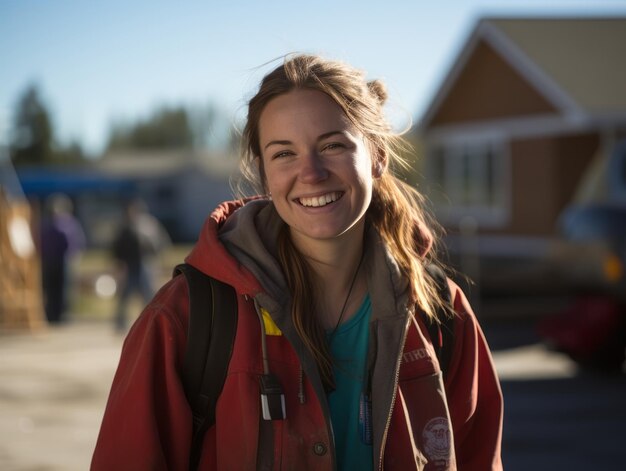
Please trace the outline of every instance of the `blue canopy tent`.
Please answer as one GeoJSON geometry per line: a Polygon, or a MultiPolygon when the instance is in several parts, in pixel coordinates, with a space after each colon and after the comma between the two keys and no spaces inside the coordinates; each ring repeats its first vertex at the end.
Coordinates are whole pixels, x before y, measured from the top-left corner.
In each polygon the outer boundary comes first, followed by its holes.
{"type": "Polygon", "coordinates": [[[135,184],[129,179],[106,176],[92,170],[61,170],[39,169],[19,169],[17,174],[24,193],[27,197],[44,198],[55,193],[63,193],[71,197],[77,197],[89,193],[107,193],[130,197],[135,193],[135,184]]]}

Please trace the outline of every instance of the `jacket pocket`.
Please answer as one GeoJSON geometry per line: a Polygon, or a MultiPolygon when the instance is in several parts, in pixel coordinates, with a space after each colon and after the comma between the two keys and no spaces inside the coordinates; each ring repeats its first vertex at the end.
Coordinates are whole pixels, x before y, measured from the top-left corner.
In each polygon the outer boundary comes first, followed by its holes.
{"type": "MultiPolygon", "coordinates": [[[[404,442],[402,446],[413,450],[413,459],[416,464],[416,469],[423,469],[427,471],[441,471],[456,470],[453,433],[441,373],[436,373],[408,379],[401,379],[398,383],[398,391],[388,444],[393,447],[393,442],[404,442]],[[423,462],[423,468],[419,467],[423,462]]],[[[403,450],[395,450],[402,455],[403,450]]]]}

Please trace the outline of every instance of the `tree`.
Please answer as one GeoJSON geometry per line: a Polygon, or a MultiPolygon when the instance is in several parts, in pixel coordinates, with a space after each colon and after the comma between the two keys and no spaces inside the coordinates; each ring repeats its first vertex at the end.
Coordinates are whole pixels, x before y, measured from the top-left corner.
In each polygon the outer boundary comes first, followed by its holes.
{"type": "Polygon", "coordinates": [[[107,148],[110,150],[131,148],[140,149],[171,148],[192,148],[194,143],[194,138],[187,111],[182,107],[162,107],[147,118],[130,125],[119,123],[113,126],[109,139],[107,148]]]}
{"type": "Polygon", "coordinates": [[[88,159],[81,145],[78,141],[74,140],[62,146],[55,147],[54,152],[54,162],[61,164],[77,164],[84,163],[88,159]]]}
{"type": "Polygon", "coordinates": [[[37,86],[33,84],[28,86],[22,96],[18,100],[16,109],[13,133],[10,145],[11,157],[15,165],[34,164],[40,164],[48,162],[53,158],[53,128],[48,111],[40,96],[37,86]]]}
{"type": "Polygon", "coordinates": [[[231,133],[230,122],[224,111],[212,102],[187,106],[161,106],[148,116],[133,123],[129,122],[118,122],[113,124],[109,136],[107,150],[134,149],[153,149],[160,148],[230,150],[231,133]]]}

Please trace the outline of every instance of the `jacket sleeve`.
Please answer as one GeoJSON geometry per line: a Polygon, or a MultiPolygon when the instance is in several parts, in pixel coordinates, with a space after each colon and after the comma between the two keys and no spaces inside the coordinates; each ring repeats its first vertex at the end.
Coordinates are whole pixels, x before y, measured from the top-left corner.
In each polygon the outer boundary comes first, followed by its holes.
{"type": "Polygon", "coordinates": [[[91,470],[150,470],[187,469],[191,438],[192,423],[191,412],[179,376],[180,365],[186,340],[187,309],[188,303],[186,284],[183,277],[177,277],[161,289],[136,321],[124,342],[118,367],[113,382],[91,464],[91,470]]]}
{"type": "Polygon", "coordinates": [[[455,311],[458,316],[455,323],[455,345],[445,386],[454,434],[457,464],[459,470],[467,471],[502,470],[501,454],[501,447],[503,416],[503,399],[500,385],[486,340],[474,314],[465,296],[457,286],[451,283],[455,311]]]}

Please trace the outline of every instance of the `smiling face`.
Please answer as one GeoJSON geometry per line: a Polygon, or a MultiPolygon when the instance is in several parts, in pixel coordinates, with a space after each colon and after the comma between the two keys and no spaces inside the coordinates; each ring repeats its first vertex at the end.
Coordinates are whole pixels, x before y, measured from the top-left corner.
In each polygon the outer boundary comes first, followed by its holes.
{"type": "Polygon", "coordinates": [[[316,90],[298,89],[272,99],[262,111],[259,123],[259,138],[263,168],[267,189],[281,218],[289,225],[293,243],[302,250],[312,246],[315,240],[327,240],[340,237],[362,237],[365,213],[371,201],[374,174],[370,147],[360,132],[349,120],[341,108],[328,95],[316,90]]]}

